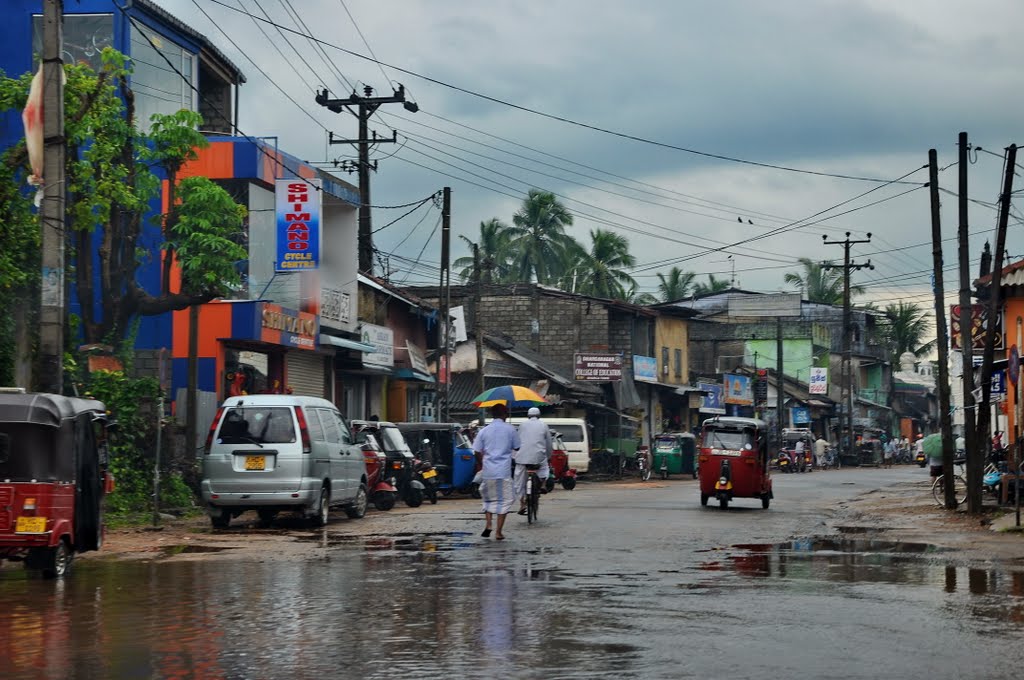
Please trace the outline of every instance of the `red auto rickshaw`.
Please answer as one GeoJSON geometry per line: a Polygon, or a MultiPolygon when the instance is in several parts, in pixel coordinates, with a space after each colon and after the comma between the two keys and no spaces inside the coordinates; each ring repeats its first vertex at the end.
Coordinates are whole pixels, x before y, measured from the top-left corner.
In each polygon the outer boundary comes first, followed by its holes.
{"type": "Polygon", "coordinates": [[[45,394],[0,390],[0,559],[23,560],[28,568],[40,570],[47,577],[63,576],[70,567],[74,553],[100,549],[103,536],[103,497],[113,490],[113,479],[107,472],[107,413],[100,401],[45,394]]]}
{"type": "Polygon", "coordinates": [[[735,498],[760,498],[763,508],[767,509],[773,496],[769,465],[766,425],[763,420],[740,417],[716,417],[705,421],[703,425],[702,442],[699,457],[699,472],[701,504],[706,507],[710,498],[716,498],[723,509],[735,498]]]}

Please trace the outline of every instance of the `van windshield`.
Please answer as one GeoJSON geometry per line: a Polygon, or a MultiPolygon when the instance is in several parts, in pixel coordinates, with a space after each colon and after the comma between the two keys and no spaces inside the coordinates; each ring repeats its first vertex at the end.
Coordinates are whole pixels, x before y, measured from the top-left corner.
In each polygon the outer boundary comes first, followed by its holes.
{"type": "Polygon", "coordinates": [[[296,442],[296,436],[291,408],[286,406],[276,407],[258,407],[246,406],[231,408],[225,412],[219,433],[220,443],[227,444],[263,443],[272,444],[296,442]]]}
{"type": "Polygon", "coordinates": [[[561,436],[564,442],[571,443],[582,443],[584,440],[582,427],[577,425],[553,425],[550,429],[557,431],[561,436]]]}

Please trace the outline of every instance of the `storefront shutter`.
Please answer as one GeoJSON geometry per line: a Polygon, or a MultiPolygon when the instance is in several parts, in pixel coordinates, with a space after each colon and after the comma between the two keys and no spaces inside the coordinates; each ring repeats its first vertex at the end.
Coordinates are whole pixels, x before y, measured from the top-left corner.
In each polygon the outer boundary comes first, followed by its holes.
{"type": "Polygon", "coordinates": [[[289,351],[286,356],[287,376],[288,385],[295,395],[312,396],[322,398],[326,396],[324,362],[327,358],[316,353],[303,351],[289,351]]]}

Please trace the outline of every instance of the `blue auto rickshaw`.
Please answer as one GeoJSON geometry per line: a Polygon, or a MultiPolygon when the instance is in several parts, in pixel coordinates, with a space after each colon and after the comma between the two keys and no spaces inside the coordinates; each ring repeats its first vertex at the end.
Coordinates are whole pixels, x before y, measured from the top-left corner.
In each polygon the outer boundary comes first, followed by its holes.
{"type": "Polygon", "coordinates": [[[472,444],[463,432],[463,426],[456,423],[398,423],[399,427],[417,458],[429,460],[437,472],[440,479],[438,487],[444,497],[456,492],[478,495],[473,480],[478,468],[477,458],[472,449],[472,444]]]}

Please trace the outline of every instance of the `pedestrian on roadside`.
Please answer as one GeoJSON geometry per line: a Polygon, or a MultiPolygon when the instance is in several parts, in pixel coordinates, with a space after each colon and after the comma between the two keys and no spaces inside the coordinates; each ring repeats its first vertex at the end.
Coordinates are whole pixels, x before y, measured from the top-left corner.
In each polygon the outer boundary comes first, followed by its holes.
{"type": "Polygon", "coordinates": [[[490,536],[492,531],[492,520],[497,516],[495,540],[504,540],[503,529],[507,515],[510,511],[516,499],[512,473],[513,453],[520,448],[520,440],[516,429],[507,423],[508,409],[504,404],[496,404],[490,408],[492,422],[480,430],[473,443],[473,450],[481,454],[482,460],[480,491],[485,519],[485,528],[481,534],[485,538],[490,536]]]}
{"type": "Polygon", "coordinates": [[[895,452],[896,445],[894,440],[886,442],[884,449],[884,468],[891,468],[895,452]]]}
{"type": "Polygon", "coordinates": [[[823,437],[819,436],[815,441],[813,445],[815,464],[818,468],[823,468],[825,463],[825,458],[828,447],[828,442],[823,437]]]}
{"type": "Polygon", "coordinates": [[[547,480],[549,472],[548,462],[552,452],[552,442],[550,430],[547,425],[540,420],[540,410],[536,407],[531,407],[528,412],[528,421],[519,425],[518,432],[521,445],[518,451],[514,454],[515,468],[513,479],[516,494],[520,501],[519,515],[527,515],[525,501],[526,481],[529,468],[537,469],[537,473],[543,487],[547,480]]]}

